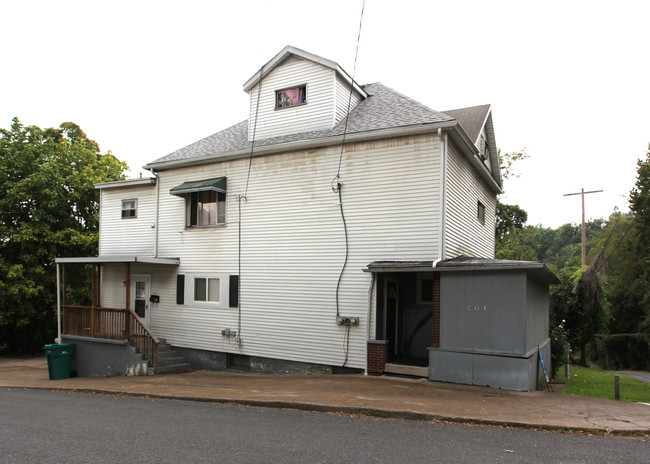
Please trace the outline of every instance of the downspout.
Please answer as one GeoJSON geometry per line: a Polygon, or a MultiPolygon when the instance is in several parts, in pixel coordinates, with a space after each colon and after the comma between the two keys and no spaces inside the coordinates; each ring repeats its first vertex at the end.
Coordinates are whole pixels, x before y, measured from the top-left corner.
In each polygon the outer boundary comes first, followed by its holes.
{"type": "Polygon", "coordinates": [[[447,166],[447,157],[448,159],[447,151],[448,147],[447,142],[447,133],[442,134],[442,128],[438,128],[438,134],[441,144],[441,182],[440,188],[441,206],[441,216],[440,239],[440,255],[439,259],[435,260],[432,267],[436,267],[439,261],[445,259],[446,247],[446,202],[447,166]]]}
{"type": "Polygon", "coordinates": [[[155,231],[154,246],[154,250],[153,257],[156,258],[158,257],[158,237],[159,215],[159,200],[160,180],[158,172],[156,169],[152,169],[151,171],[154,175],[156,179],[156,190],[155,213],[155,220],[154,227],[155,231]]]}

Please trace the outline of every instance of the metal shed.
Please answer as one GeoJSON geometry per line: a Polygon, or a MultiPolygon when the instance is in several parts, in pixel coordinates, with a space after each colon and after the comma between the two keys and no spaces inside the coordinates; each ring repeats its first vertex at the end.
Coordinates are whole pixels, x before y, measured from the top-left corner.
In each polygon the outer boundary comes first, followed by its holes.
{"type": "Polygon", "coordinates": [[[375,261],[365,269],[377,276],[377,311],[374,337],[369,337],[369,373],[392,372],[426,376],[432,380],[519,390],[534,390],[543,386],[544,378],[539,362],[538,348],[550,370],[550,340],[548,336],[549,285],[559,283],[558,279],[543,263],[466,257],[459,257],[439,262],[425,261],[375,261]],[[400,366],[409,364],[423,367],[404,369],[400,366]]]}
{"type": "Polygon", "coordinates": [[[550,340],[548,336],[549,285],[559,283],[557,278],[543,263],[462,257],[439,263],[441,296],[440,329],[440,347],[429,347],[429,379],[518,390],[534,390],[544,384],[543,374],[539,364],[538,346],[548,367],[550,369],[550,340]]]}

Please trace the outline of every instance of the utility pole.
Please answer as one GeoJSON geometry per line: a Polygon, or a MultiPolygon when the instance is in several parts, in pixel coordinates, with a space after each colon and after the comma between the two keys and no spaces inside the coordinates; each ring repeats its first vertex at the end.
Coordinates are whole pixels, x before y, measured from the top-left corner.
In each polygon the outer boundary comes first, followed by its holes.
{"type": "Polygon", "coordinates": [[[586,265],[586,239],[585,216],[585,208],[584,195],[586,194],[603,192],[603,190],[585,191],[582,187],[580,192],[565,194],[563,195],[566,196],[581,195],[582,205],[582,266],[585,267],[586,265]]]}

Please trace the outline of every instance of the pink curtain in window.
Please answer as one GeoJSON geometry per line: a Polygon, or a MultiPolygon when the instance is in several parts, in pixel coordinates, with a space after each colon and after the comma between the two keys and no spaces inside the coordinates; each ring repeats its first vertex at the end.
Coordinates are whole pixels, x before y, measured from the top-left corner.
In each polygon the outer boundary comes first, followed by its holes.
{"type": "Polygon", "coordinates": [[[304,88],[294,88],[292,89],[288,89],[284,90],[284,94],[285,93],[289,101],[290,105],[296,105],[305,102],[304,93],[304,88]]]}

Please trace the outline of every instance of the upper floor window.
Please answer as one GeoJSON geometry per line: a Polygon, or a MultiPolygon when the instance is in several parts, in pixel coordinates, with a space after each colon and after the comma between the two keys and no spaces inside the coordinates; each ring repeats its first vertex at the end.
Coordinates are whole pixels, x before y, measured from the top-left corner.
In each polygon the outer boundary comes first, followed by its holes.
{"type": "Polygon", "coordinates": [[[191,192],[188,204],[188,226],[209,226],[225,224],[225,214],[226,196],[224,192],[210,191],[191,192]]]}
{"type": "Polygon", "coordinates": [[[301,105],[306,103],[306,85],[299,86],[276,91],[276,101],[275,108],[278,109],[286,108],[294,106],[301,105]]]}
{"type": "Polygon", "coordinates": [[[129,200],[122,200],[121,213],[121,219],[130,218],[137,218],[137,199],[131,199],[129,200]]]}
{"type": "Polygon", "coordinates": [[[477,203],[477,218],[481,224],[485,224],[485,208],[484,204],[479,201],[477,203]]]}
{"type": "Polygon", "coordinates": [[[186,202],[186,218],[185,222],[187,227],[195,227],[225,225],[226,216],[226,177],[221,177],[196,181],[188,181],[169,190],[172,195],[184,197],[186,202]]]}

